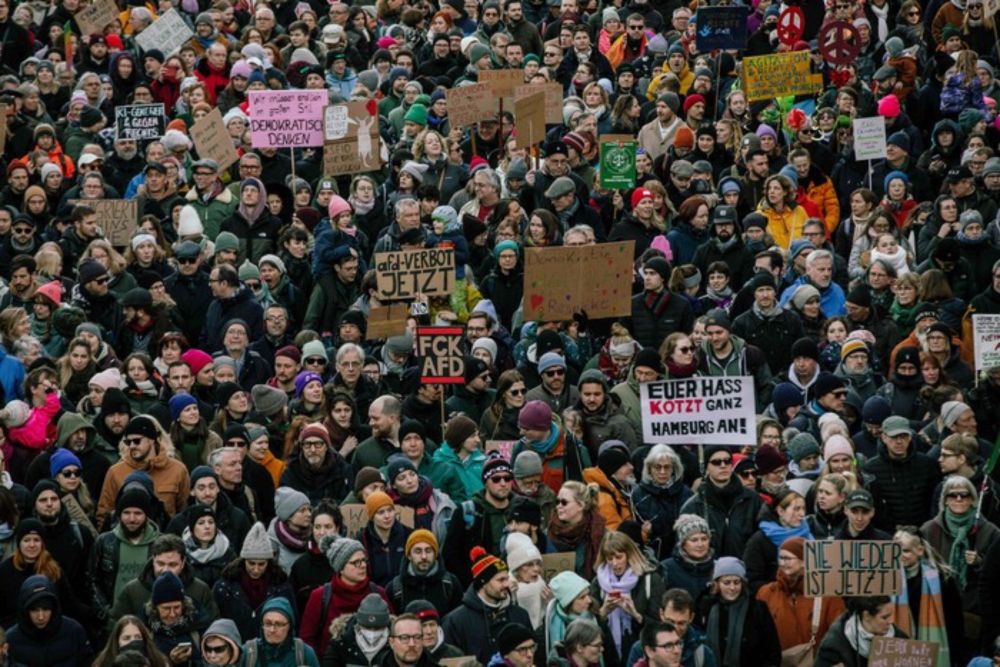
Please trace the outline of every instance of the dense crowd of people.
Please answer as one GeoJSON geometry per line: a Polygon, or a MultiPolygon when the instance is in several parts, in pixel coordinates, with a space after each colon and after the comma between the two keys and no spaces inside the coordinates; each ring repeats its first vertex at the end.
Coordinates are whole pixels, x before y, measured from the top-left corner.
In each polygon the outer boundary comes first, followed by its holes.
{"type": "Polygon", "coordinates": [[[698,0],[378,0],[373,6],[314,0],[126,0],[102,31],[81,32],[99,12],[78,0],[0,2],[0,280],[0,665],[429,667],[440,663],[494,667],[749,667],[866,665],[878,636],[936,643],[938,667],[996,665],[1000,659],[1000,508],[994,444],[1000,435],[1000,368],[976,366],[976,315],[1000,315],[1000,93],[996,22],[985,0],[755,0],[747,6],[745,49],[701,52],[698,0]],[[255,145],[250,130],[251,90],[325,89],[331,105],[360,100],[378,121],[379,170],[357,174],[325,174],[322,146],[278,150],[255,145]],[[620,317],[533,321],[525,316],[525,251],[623,241],[634,244],[632,291],[620,317]],[[755,389],[756,435],[740,446],[645,442],[640,384],[696,377],[747,376],[755,389]],[[525,84],[557,84],[563,91],[562,122],[549,124],[540,147],[519,148],[511,103],[466,128],[450,124],[447,93],[498,69],[522,71],[525,84]],[[813,540],[893,541],[900,549],[901,589],[880,597],[807,597],[803,583],[807,544],[813,540]],[[393,320],[377,281],[376,252],[450,248],[456,261],[449,294],[416,294],[393,320]],[[812,96],[750,99],[739,78],[745,57],[806,50],[822,87],[812,96]],[[464,373],[458,384],[426,383],[414,336],[422,323],[460,326],[464,373]],[[636,138],[634,188],[602,186],[600,143],[609,134],[636,138]],[[217,109],[238,160],[228,167],[196,150],[191,126],[217,109]],[[139,142],[117,132],[119,109],[142,104],[164,105],[163,136],[139,142]],[[858,161],[851,133],[858,117],[885,121],[885,159],[858,161]],[[142,34],[172,11],[194,34],[177,49],[141,48],[142,34]],[[859,52],[847,65],[826,63],[817,40],[846,35],[859,52]],[[135,201],[136,230],[125,240],[107,204],[96,200],[135,201]],[[788,4],[802,10],[802,35],[788,35],[788,4]]]}

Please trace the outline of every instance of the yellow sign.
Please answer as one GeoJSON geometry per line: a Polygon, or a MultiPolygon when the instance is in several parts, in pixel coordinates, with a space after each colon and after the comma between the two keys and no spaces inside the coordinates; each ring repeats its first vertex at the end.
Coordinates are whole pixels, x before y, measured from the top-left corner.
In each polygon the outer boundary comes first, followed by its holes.
{"type": "Polygon", "coordinates": [[[752,101],[793,95],[812,94],[822,91],[822,75],[811,73],[811,61],[809,51],[793,51],[744,58],[742,69],[742,83],[747,99],[752,101]]]}

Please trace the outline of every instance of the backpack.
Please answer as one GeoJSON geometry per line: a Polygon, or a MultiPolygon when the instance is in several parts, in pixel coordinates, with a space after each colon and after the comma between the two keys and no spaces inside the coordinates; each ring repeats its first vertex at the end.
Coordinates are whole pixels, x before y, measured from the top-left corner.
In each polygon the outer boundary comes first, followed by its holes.
{"type": "MultiPolygon", "coordinates": [[[[244,652],[244,667],[256,667],[258,659],[258,641],[247,642],[244,652]]],[[[294,642],[295,660],[295,665],[307,665],[308,663],[306,656],[305,643],[300,639],[296,637],[293,641],[294,642]]]]}

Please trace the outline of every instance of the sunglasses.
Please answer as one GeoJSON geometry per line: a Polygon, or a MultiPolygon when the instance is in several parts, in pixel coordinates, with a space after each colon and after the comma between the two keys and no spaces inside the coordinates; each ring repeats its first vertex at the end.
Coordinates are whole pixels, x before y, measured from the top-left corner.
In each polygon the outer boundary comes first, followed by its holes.
{"type": "Polygon", "coordinates": [[[96,282],[98,284],[102,284],[100,285],[106,284],[109,282],[109,278],[105,276],[96,279],[92,282],[96,282]]]}
{"type": "Polygon", "coordinates": [[[737,474],[741,477],[745,479],[754,478],[757,476],[757,472],[754,470],[745,470],[747,471],[742,471],[737,474]]]}
{"type": "Polygon", "coordinates": [[[324,365],[328,362],[324,359],[319,357],[310,357],[305,359],[304,363],[312,365],[324,365]]]}
{"type": "Polygon", "coordinates": [[[513,477],[510,475],[494,475],[489,478],[490,481],[496,483],[510,483],[513,481],[513,477]]]}
{"type": "Polygon", "coordinates": [[[135,438],[129,438],[124,440],[125,445],[129,447],[137,446],[141,444],[143,439],[142,437],[137,437],[135,438]]]}
{"type": "Polygon", "coordinates": [[[945,495],[947,500],[965,500],[971,498],[972,496],[971,494],[964,492],[952,492],[945,495]]]}
{"type": "Polygon", "coordinates": [[[244,448],[248,446],[246,442],[242,440],[233,439],[233,440],[226,441],[225,445],[231,447],[235,447],[244,448]]]}
{"type": "Polygon", "coordinates": [[[709,464],[715,466],[721,467],[726,466],[732,466],[732,458],[725,458],[723,459],[713,459],[709,460],[709,464]]]}
{"type": "Polygon", "coordinates": [[[194,264],[198,261],[196,257],[194,258],[177,258],[178,263],[181,264],[194,264]]]}
{"type": "Polygon", "coordinates": [[[678,347],[676,351],[683,354],[691,353],[693,351],[693,347],[689,346],[684,346],[686,347],[678,347]]]}
{"type": "Polygon", "coordinates": [[[556,377],[565,375],[565,369],[552,369],[544,372],[543,374],[547,377],[556,377]]]}
{"type": "Polygon", "coordinates": [[[507,391],[509,392],[508,393],[513,396],[518,396],[526,394],[525,389],[511,389],[507,391]]]}
{"type": "Polygon", "coordinates": [[[224,653],[228,649],[227,645],[223,644],[221,645],[205,645],[203,648],[204,653],[209,654],[220,654],[224,653]]]}
{"type": "Polygon", "coordinates": [[[569,505],[571,501],[564,499],[557,499],[557,504],[561,506],[565,506],[569,505]]]}
{"type": "Polygon", "coordinates": [[[59,474],[65,477],[70,478],[76,478],[81,476],[82,472],[77,469],[63,469],[59,474]]]}

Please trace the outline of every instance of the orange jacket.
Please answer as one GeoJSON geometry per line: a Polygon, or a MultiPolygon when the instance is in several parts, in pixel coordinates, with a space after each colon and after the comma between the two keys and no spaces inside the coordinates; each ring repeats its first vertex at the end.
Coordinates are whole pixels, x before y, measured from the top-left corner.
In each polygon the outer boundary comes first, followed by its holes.
{"type": "MultiPolygon", "coordinates": [[[[793,599],[781,581],[775,581],[767,584],[758,590],[757,599],[766,604],[777,629],[782,651],[810,641],[814,600],[799,592],[793,599]]],[[[820,610],[820,620],[815,641],[817,649],[830,626],[845,609],[844,601],[838,597],[824,597],[820,610]]]]}
{"type": "Polygon", "coordinates": [[[598,502],[598,508],[605,521],[608,530],[617,530],[621,523],[632,518],[632,509],[629,501],[614,485],[599,467],[584,468],[583,476],[585,483],[594,483],[599,487],[598,502]]]}
{"type": "MultiPolygon", "coordinates": [[[[64,179],[71,179],[75,176],[76,169],[72,160],[66,156],[60,143],[56,140],[53,147],[48,153],[49,162],[59,167],[63,175],[64,179]]],[[[30,154],[20,158],[20,161],[28,163],[30,154]]],[[[36,145],[31,151],[40,150],[36,145]]]]}

